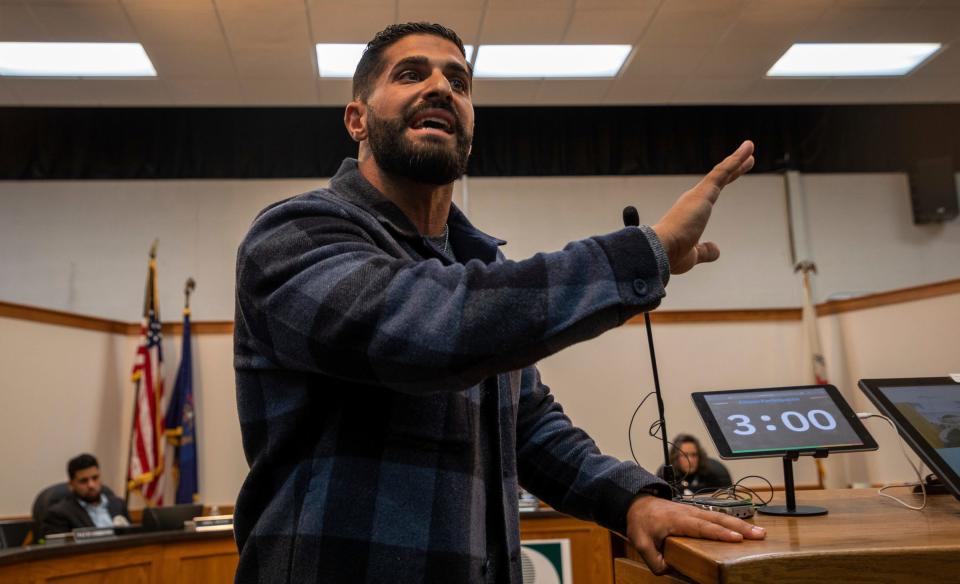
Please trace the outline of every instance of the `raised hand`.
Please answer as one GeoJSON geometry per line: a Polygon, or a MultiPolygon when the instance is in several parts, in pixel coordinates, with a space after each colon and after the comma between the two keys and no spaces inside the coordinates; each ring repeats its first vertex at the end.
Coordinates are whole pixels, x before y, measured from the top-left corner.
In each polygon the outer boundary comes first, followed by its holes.
{"type": "Polygon", "coordinates": [[[657,234],[668,256],[672,275],[684,273],[699,263],[715,261],[719,256],[719,247],[713,242],[698,242],[708,222],[714,204],[723,188],[750,170],[754,164],[754,145],[748,139],[736,151],[716,166],[695,186],[683,194],[659,221],[652,227],[657,234]]]}

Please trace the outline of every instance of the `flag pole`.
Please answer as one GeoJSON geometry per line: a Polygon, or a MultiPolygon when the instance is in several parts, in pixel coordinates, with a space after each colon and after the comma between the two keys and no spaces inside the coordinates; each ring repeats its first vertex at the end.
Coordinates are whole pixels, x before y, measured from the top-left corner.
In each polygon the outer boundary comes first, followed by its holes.
{"type": "MultiPolygon", "coordinates": [[[[179,462],[179,450],[181,437],[174,433],[168,428],[165,432],[167,435],[167,442],[174,446],[172,473],[174,480],[174,494],[179,487],[180,476],[179,462]]],[[[192,277],[188,277],[185,282],[184,291],[184,302],[183,315],[186,319],[190,312],[190,296],[196,287],[196,282],[192,277]]],[[[178,377],[174,387],[174,393],[176,393],[179,383],[179,370],[178,377]]],[[[186,327],[183,332],[183,336],[187,334],[186,327]]],[[[184,336],[184,342],[187,342],[184,336]]],[[[167,415],[169,416],[169,410],[167,415]]]]}
{"type": "MultiPolygon", "coordinates": [[[[128,440],[128,449],[126,470],[124,478],[125,490],[125,494],[124,503],[125,507],[129,507],[130,489],[130,480],[131,462],[138,409],[140,386],[140,374],[135,371],[134,375],[135,389],[133,399],[133,409],[131,419],[131,423],[130,434],[128,440]]],[[[149,306],[148,296],[151,292],[151,270],[148,271],[145,294],[143,315],[146,316],[149,306]]],[[[155,238],[151,246],[149,253],[150,262],[155,261],[159,239],[155,238]]]]}

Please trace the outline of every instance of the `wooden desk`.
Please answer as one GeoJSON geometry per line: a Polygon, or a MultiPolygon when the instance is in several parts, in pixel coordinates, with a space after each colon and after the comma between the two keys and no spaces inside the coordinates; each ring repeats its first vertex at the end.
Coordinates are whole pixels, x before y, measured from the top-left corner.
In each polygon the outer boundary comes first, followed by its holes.
{"type": "Polygon", "coordinates": [[[570,539],[572,579],[575,584],[611,584],[613,580],[611,533],[607,530],[594,523],[579,520],[555,511],[551,511],[521,512],[520,530],[521,540],[558,539],[570,539]]]}
{"type": "Polygon", "coordinates": [[[94,584],[131,583],[146,584],[164,582],[191,584],[206,584],[218,582],[232,582],[238,559],[232,531],[195,533],[181,531],[126,536],[46,546],[31,546],[0,551],[0,582],[7,584],[38,584],[45,583],[94,584]]]}
{"type": "MultiPolygon", "coordinates": [[[[232,532],[193,533],[180,531],[125,536],[80,542],[0,550],[0,584],[39,584],[43,583],[72,584],[155,584],[159,583],[200,584],[232,583],[239,558],[232,532]]],[[[570,539],[573,579],[579,584],[612,584],[613,578],[610,532],[594,524],[581,521],[554,511],[536,511],[520,515],[521,539],[570,539]]]]}
{"type": "MultiPolygon", "coordinates": [[[[877,495],[875,489],[845,490],[805,491],[798,493],[798,504],[822,505],[830,510],[826,516],[792,518],[757,515],[754,522],[767,528],[766,540],[727,544],[687,538],[669,538],[665,545],[665,559],[678,572],[666,577],[655,577],[640,563],[627,559],[615,561],[616,583],[621,584],[695,582],[703,584],[780,582],[801,583],[843,582],[847,584],[873,582],[960,583],[960,502],[948,495],[929,496],[927,508],[922,511],[910,510],[877,495]]],[[[897,494],[912,504],[919,504],[921,497],[907,494],[904,488],[897,494]]]]}

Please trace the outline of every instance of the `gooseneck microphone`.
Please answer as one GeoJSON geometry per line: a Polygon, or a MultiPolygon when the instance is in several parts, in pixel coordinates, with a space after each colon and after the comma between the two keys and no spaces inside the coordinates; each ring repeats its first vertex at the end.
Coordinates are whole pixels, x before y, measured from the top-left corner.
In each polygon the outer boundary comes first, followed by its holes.
{"type": "MultiPolygon", "coordinates": [[[[674,469],[670,461],[666,426],[665,421],[664,405],[661,393],[649,312],[644,310],[644,318],[655,389],[655,393],[658,409],[659,418],[658,422],[661,435],[662,447],[664,460],[663,471],[663,478],[669,484],[676,494],[678,489],[674,469]]],[[[628,206],[623,209],[622,218],[625,227],[638,227],[640,223],[638,210],[633,206],[628,206]]]]}

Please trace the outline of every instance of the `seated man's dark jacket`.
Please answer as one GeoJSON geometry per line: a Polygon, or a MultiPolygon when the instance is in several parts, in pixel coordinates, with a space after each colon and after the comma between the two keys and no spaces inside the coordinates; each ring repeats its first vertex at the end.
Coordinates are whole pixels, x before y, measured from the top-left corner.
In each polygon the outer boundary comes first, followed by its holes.
{"type": "MultiPolygon", "coordinates": [[[[44,516],[41,520],[40,537],[44,537],[49,534],[68,532],[75,528],[88,527],[93,527],[94,524],[87,511],[81,506],[77,497],[71,494],[48,508],[44,516]]],[[[128,511],[123,500],[106,492],[107,498],[107,509],[111,518],[121,515],[129,521],[128,511]]]]}
{"type": "Polygon", "coordinates": [[[497,247],[503,242],[478,231],[454,206],[447,221],[456,262],[419,234],[403,212],[361,176],[356,160],[346,160],[329,186],[270,206],[259,215],[238,251],[234,362],[243,446],[251,467],[235,507],[235,536],[241,551],[236,582],[521,582],[518,499],[519,484],[558,510],[624,532],[626,511],[639,492],[670,493],[662,481],[635,465],[601,454],[593,440],[568,419],[533,366],[538,360],[617,326],[643,310],[655,307],[664,293],[665,254],[649,228],[629,228],[571,243],[563,250],[516,262],[505,260],[497,247]]]}

